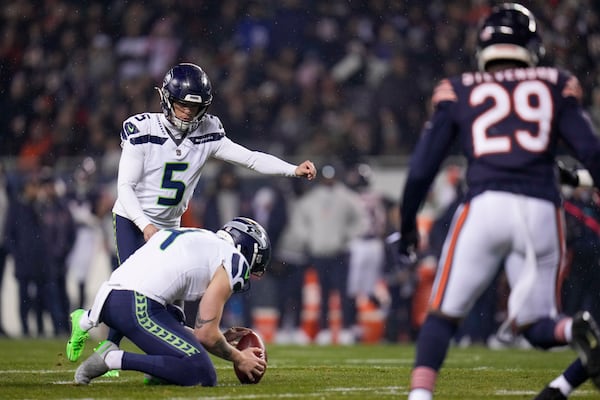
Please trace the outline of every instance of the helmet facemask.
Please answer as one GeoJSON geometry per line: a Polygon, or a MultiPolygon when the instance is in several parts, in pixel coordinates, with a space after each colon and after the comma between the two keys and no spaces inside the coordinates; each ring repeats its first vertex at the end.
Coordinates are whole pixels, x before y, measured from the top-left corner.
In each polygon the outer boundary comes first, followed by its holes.
{"type": "Polygon", "coordinates": [[[159,93],[162,111],[169,122],[185,134],[193,131],[198,128],[200,122],[206,113],[212,101],[212,87],[208,77],[201,68],[196,65],[189,63],[183,63],[175,66],[165,75],[162,87],[156,88],[159,93]],[[199,106],[198,112],[193,117],[190,121],[186,121],[176,116],[174,105],[177,102],[184,103],[189,106],[199,106]]]}
{"type": "MultiPolygon", "coordinates": [[[[196,115],[189,121],[185,121],[177,117],[174,108],[174,102],[178,100],[172,97],[164,87],[162,88],[156,88],[160,97],[162,110],[168,121],[181,131],[185,133],[191,132],[198,128],[201,120],[206,113],[210,104],[200,103],[200,107],[196,115]]],[[[195,106],[195,103],[191,104],[195,106]]]]}

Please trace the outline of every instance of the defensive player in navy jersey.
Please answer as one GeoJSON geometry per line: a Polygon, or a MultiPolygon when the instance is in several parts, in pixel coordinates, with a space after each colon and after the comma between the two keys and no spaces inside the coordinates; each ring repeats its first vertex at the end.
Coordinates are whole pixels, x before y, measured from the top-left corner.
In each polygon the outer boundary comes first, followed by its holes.
{"type": "Polygon", "coordinates": [[[252,347],[241,351],[235,348],[219,329],[225,303],[232,293],[247,289],[251,274],[261,276],[269,265],[271,254],[270,240],[264,228],[253,219],[238,217],[228,222],[217,232],[194,228],[165,229],[159,231],[144,245],[121,265],[99,289],[90,310],[79,309],[75,311],[77,321],[72,334],[80,337],[102,322],[128,338],[146,354],[140,354],[123,351],[113,342],[106,340],[77,369],[74,376],[76,384],[89,384],[91,380],[111,370],[133,370],[143,372],[165,383],[187,386],[197,385],[214,386],[217,382],[215,369],[207,352],[232,362],[252,380],[265,371],[266,363],[261,348],[252,347]],[[183,300],[201,299],[193,331],[185,326],[167,309],[167,305],[183,300]]]}
{"type": "Polygon", "coordinates": [[[567,71],[537,65],[543,49],[534,17],[528,9],[515,3],[496,6],[482,23],[478,34],[477,71],[442,80],[435,89],[432,97],[433,113],[426,125],[412,156],[400,208],[402,225],[401,229],[400,252],[402,257],[411,259],[418,242],[416,215],[452,143],[457,141],[468,163],[466,175],[467,191],[463,202],[456,211],[444,244],[430,300],[428,315],[419,333],[408,399],[413,400],[432,400],[437,376],[446,356],[449,344],[459,325],[479,296],[492,281],[499,268],[504,267],[511,291],[508,303],[508,317],[499,332],[505,338],[521,333],[534,347],[545,349],[570,343],[578,350],[588,375],[597,375],[600,358],[600,335],[593,320],[585,313],[572,318],[557,318],[556,290],[558,270],[564,255],[564,221],[554,159],[560,141],[587,168],[596,183],[600,182],[600,144],[581,106],[582,91],[577,79],[567,71]]]}

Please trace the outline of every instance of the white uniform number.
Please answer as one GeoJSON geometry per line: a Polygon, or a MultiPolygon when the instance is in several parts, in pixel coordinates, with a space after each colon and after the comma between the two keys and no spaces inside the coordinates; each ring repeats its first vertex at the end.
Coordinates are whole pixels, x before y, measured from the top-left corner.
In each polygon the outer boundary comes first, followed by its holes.
{"type": "Polygon", "coordinates": [[[473,122],[472,129],[474,152],[476,157],[494,153],[506,153],[511,151],[513,138],[520,147],[531,152],[543,152],[549,144],[553,105],[550,91],[544,83],[539,81],[526,81],[518,84],[510,94],[503,86],[496,83],[484,83],[473,89],[470,98],[470,104],[474,106],[481,104],[488,99],[492,99],[494,105],[482,114],[473,122]],[[537,124],[537,132],[517,128],[514,132],[507,132],[499,134],[489,135],[489,128],[513,114],[522,120],[528,122],[533,122],[537,124]]]}

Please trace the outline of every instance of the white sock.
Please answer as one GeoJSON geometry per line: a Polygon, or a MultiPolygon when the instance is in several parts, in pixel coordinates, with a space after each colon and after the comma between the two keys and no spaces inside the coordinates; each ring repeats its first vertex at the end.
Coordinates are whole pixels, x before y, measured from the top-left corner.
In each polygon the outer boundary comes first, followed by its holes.
{"type": "Polygon", "coordinates": [[[574,389],[573,388],[563,375],[561,373],[561,375],[553,380],[548,386],[552,388],[556,388],[559,389],[562,394],[568,397],[574,389]]]}
{"type": "Polygon", "coordinates": [[[82,315],[79,321],[79,325],[81,329],[85,331],[89,331],[94,325],[90,319],[89,320],[89,315],[90,311],[89,310],[83,314],[82,315]]]}
{"type": "Polygon", "coordinates": [[[107,366],[112,370],[117,369],[121,369],[122,367],[122,360],[124,352],[123,350],[113,350],[115,351],[110,351],[105,355],[104,359],[107,366]]]}
{"type": "Polygon", "coordinates": [[[428,390],[420,388],[416,388],[416,389],[411,390],[408,397],[408,400],[432,400],[433,398],[433,393],[428,390]]]}

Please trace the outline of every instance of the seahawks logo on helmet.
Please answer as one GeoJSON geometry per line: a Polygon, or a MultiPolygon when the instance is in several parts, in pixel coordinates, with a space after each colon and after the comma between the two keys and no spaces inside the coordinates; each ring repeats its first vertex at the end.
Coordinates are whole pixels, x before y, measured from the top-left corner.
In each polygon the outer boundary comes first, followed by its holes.
{"type": "Polygon", "coordinates": [[[197,128],[212,102],[212,85],[206,73],[197,65],[190,63],[182,63],[175,66],[165,74],[161,88],[156,88],[159,94],[163,112],[169,122],[184,133],[188,133],[193,131],[197,128]],[[181,102],[199,106],[198,111],[191,121],[185,121],[177,117],[173,108],[174,102],[181,102]]]}
{"type": "Polygon", "coordinates": [[[247,261],[250,267],[250,273],[257,276],[262,276],[270,263],[271,255],[271,247],[270,240],[264,228],[257,222],[252,219],[244,217],[237,217],[223,225],[223,227],[216,233],[221,237],[227,240],[231,243],[240,251],[247,261]]]}

